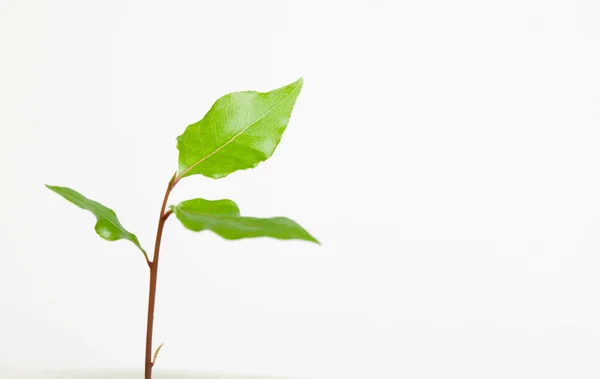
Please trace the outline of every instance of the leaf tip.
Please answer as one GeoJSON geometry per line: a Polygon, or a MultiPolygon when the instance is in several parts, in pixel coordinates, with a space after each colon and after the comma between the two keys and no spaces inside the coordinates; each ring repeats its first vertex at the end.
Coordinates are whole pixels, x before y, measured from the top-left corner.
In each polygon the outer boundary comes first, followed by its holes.
{"type": "Polygon", "coordinates": [[[303,228],[304,236],[304,237],[300,239],[306,240],[305,241],[314,243],[320,246],[322,246],[321,242],[317,239],[314,236],[304,229],[303,228]]]}

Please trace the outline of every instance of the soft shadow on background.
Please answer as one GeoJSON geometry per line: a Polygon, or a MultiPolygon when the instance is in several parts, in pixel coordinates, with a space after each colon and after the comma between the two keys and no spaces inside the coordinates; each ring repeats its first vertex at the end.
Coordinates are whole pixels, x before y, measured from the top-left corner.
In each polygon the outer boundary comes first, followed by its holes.
{"type": "MultiPolygon", "coordinates": [[[[42,371],[13,369],[11,370],[0,370],[0,374],[3,379],[133,379],[141,377],[143,373],[139,371],[120,371],[108,370],[86,371],[71,371],[49,370],[42,371]]],[[[153,374],[153,378],[158,379],[295,379],[287,377],[288,378],[270,376],[225,374],[226,373],[194,373],[182,371],[172,371],[168,372],[157,370],[153,374]]]]}

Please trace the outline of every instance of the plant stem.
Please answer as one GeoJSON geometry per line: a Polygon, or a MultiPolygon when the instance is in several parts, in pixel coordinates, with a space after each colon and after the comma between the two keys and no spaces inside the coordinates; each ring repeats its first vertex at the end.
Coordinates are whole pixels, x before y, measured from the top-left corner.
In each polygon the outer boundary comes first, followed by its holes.
{"type": "Polygon", "coordinates": [[[170,211],[165,211],[169,195],[176,183],[174,175],[171,179],[166,190],[160,212],[154,250],[153,261],[149,262],[150,272],[149,297],[148,304],[147,327],[145,353],[145,379],[151,379],[152,374],[152,370],[154,363],[152,359],[152,344],[155,302],[158,273],[159,255],[163,229],[166,221],[172,212],[170,211]]]}

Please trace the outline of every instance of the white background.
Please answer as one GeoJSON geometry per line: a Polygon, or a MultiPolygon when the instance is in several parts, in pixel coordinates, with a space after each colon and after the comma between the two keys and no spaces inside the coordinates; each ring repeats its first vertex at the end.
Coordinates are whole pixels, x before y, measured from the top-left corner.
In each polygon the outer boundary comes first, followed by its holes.
{"type": "Polygon", "coordinates": [[[166,184],[176,167],[175,137],[189,124],[200,119],[219,95],[246,89],[266,91],[304,77],[305,83],[286,134],[272,159],[258,167],[217,181],[196,176],[183,181],[173,194],[173,202],[195,197],[235,199],[247,216],[291,216],[322,241],[323,245],[262,239],[226,242],[208,232],[192,233],[169,219],[161,261],[155,341],[165,343],[158,364],[161,368],[285,375],[310,379],[403,378],[598,378],[600,367],[600,2],[559,0],[345,2],[223,1],[5,1],[0,1],[0,191],[2,199],[0,269],[0,365],[60,368],[142,368],[148,273],[140,253],[128,242],[105,242],[93,233],[94,218],[44,188],[43,183],[69,186],[115,209],[123,223],[151,250],[158,210],[166,184]]]}

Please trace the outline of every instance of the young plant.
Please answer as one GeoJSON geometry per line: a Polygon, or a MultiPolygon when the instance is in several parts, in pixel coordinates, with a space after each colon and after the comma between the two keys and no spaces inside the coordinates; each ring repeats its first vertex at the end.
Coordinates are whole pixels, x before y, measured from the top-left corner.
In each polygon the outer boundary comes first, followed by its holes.
{"type": "Polygon", "coordinates": [[[303,78],[295,82],[266,93],[250,91],[231,93],[218,99],[201,121],[188,126],[182,135],[177,138],[177,147],[179,151],[178,168],[169,182],[161,205],[152,261],[136,237],[123,227],[113,210],[69,188],[46,185],[50,189],[81,208],[92,212],[96,218],[95,231],[101,237],[110,241],[125,239],[130,241],[142,252],[150,272],[150,276],[145,355],[145,379],[150,379],[161,344],[152,355],[153,326],[161,240],[164,224],[173,213],[185,227],[193,231],[209,230],[226,239],[233,240],[245,238],[266,237],[281,239],[296,239],[319,243],[316,239],[295,222],[285,217],[259,218],[241,216],[237,204],[231,200],[224,199],[220,200],[191,199],[166,208],[170,193],[181,180],[189,176],[198,174],[215,179],[223,178],[236,171],[252,168],[270,157],[279,143],[303,84],[303,78]]]}

